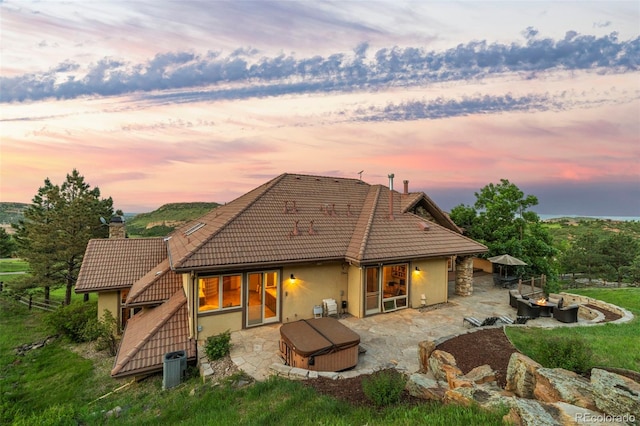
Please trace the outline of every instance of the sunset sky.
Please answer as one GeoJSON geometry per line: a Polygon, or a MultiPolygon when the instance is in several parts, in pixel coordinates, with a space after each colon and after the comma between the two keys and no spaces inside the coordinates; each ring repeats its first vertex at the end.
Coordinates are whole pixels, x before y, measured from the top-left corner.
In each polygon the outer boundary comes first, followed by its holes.
{"type": "Polygon", "coordinates": [[[150,211],[166,203],[196,201],[227,202],[283,172],[358,178],[372,184],[388,184],[387,174],[394,173],[397,189],[406,178],[412,191],[424,191],[444,209],[475,202],[474,192],[505,177],[541,202],[534,210],[542,214],[640,216],[640,1],[463,1],[459,2],[349,1],[338,2],[206,1],[0,1],[0,201],[29,202],[47,177],[59,185],[74,168],[126,213],[150,211]]]}

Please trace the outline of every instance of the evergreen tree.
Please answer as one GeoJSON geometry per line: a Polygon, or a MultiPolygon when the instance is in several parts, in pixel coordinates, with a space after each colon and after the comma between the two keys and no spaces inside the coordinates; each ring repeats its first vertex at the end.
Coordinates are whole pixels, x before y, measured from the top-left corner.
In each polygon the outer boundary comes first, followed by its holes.
{"type": "Polygon", "coordinates": [[[45,300],[49,299],[50,289],[65,285],[65,304],[70,304],[72,289],[75,284],[88,241],[93,238],[103,238],[108,236],[108,229],[100,223],[100,217],[110,217],[114,214],[112,198],[100,199],[100,189],[90,187],[75,168],[61,186],[55,185],[47,178],[24,213],[24,219],[14,226],[19,256],[29,262],[32,276],[36,286],[44,288],[45,300]]]}
{"type": "Polygon", "coordinates": [[[11,236],[6,231],[4,228],[0,228],[0,258],[6,258],[10,257],[14,254],[15,250],[15,244],[11,236]]]}

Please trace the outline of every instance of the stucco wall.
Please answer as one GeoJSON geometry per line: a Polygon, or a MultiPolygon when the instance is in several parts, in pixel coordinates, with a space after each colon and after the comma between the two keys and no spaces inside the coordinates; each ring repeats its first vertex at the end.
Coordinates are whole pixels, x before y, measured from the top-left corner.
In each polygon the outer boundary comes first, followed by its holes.
{"type": "Polygon", "coordinates": [[[347,312],[358,318],[362,318],[364,315],[364,306],[363,277],[362,279],[363,270],[359,267],[353,266],[349,266],[348,271],[348,286],[347,297],[348,305],[347,312]]]}
{"type": "Polygon", "coordinates": [[[98,319],[102,318],[105,310],[109,310],[114,317],[120,321],[120,312],[119,295],[119,291],[113,291],[109,292],[102,292],[98,293],[98,319]]]}
{"type": "Polygon", "coordinates": [[[198,324],[201,328],[201,331],[197,332],[196,335],[198,341],[204,341],[207,337],[219,334],[225,331],[237,331],[242,328],[243,320],[242,311],[235,311],[229,313],[214,315],[198,316],[198,324]]]}
{"type": "Polygon", "coordinates": [[[421,299],[423,293],[426,297],[426,304],[430,305],[447,302],[448,298],[448,275],[447,258],[443,259],[436,259],[413,262],[411,268],[410,308],[419,308],[422,302],[421,299]],[[415,267],[419,267],[420,271],[415,271],[415,267]]]}
{"type": "Polygon", "coordinates": [[[297,266],[293,268],[284,268],[283,273],[283,285],[281,293],[282,307],[282,314],[281,319],[283,323],[295,321],[301,319],[313,318],[313,306],[322,305],[322,299],[331,298],[336,300],[340,311],[341,300],[347,300],[347,292],[348,266],[341,262],[306,266],[297,266]],[[291,283],[289,278],[292,273],[296,278],[295,282],[291,283]]]}

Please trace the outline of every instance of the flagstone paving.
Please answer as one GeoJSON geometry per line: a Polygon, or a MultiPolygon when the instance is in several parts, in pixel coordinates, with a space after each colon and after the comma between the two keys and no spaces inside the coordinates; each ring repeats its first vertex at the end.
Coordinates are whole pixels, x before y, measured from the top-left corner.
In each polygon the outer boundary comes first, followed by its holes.
{"type": "MultiPolygon", "coordinates": [[[[491,274],[480,273],[474,276],[474,291],[472,296],[463,297],[453,294],[454,282],[449,283],[449,303],[421,309],[406,309],[364,318],[357,318],[347,315],[338,320],[360,335],[361,341],[360,345],[367,352],[360,355],[357,366],[348,371],[340,373],[342,377],[352,377],[392,366],[399,370],[411,373],[419,370],[418,343],[425,340],[435,340],[464,333],[469,330],[469,324],[463,324],[463,318],[472,316],[482,321],[485,317],[506,315],[515,320],[516,312],[509,304],[508,290],[494,286],[491,274]]],[[[258,380],[263,380],[272,374],[270,368],[273,363],[284,364],[278,349],[280,323],[235,332],[231,333],[231,359],[243,371],[258,380]]],[[[538,318],[527,323],[537,327],[575,326],[593,322],[579,318],[579,323],[565,324],[551,318],[538,318]]]]}

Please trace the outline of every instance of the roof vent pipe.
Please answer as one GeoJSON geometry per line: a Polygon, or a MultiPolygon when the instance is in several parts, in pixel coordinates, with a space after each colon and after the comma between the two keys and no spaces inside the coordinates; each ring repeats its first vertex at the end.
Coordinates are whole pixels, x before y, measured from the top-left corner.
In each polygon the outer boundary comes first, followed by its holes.
{"type": "Polygon", "coordinates": [[[409,192],[409,182],[408,180],[404,180],[403,182],[404,186],[404,194],[408,194],[409,192]]]}
{"type": "Polygon", "coordinates": [[[393,209],[393,182],[394,174],[390,174],[388,175],[389,179],[389,220],[394,220],[393,209]]]}

